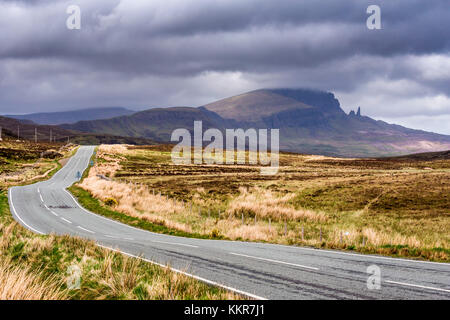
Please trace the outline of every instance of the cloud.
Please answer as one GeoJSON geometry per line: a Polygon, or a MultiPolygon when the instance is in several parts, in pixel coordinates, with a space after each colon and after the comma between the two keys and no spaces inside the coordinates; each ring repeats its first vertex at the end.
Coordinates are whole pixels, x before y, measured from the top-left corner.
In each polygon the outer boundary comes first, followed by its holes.
{"type": "MultiPolygon", "coordinates": [[[[271,0],[228,0],[208,1],[161,0],[143,1],[138,0],[62,1],[43,0],[39,1],[1,1],[0,10],[0,113],[34,112],[106,105],[140,107],[180,105],[201,105],[216,99],[263,87],[312,87],[336,92],[346,111],[360,105],[368,115],[402,120],[414,116],[429,118],[450,114],[450,40],[447,34],[450,27],[450,14],[447,0],[348,1],[334,0],[279,1],[271,0]],[[366,28],[366,9],[369,4],[380,4],[382,12],[382,30],[371,31],[366,28]],[[77,3],[82,11],[82,29],[76,31],[65,28],[67,5],[77,3]]],[[[432,127],[439,131],[444,125],[432,127]]]]}

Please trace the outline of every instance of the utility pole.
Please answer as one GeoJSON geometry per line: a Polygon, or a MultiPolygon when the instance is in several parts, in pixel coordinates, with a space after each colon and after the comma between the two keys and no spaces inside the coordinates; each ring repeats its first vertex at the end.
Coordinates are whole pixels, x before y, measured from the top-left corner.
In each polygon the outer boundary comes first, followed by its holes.
{"type": "Polygon", "coordinates": [[[37,128],[35,128],[35,143],[37,143],[37,128]]]}
{"type": "Polygon", "coordinates": [[[17,142],[21,141],[20,140],[20,127],[18,124],[17,133],[17,142]]]}
{"type": "Polygon", "coordinates": [[[52,141],[52,129],[50,129],[50,144],[52,141]]]}

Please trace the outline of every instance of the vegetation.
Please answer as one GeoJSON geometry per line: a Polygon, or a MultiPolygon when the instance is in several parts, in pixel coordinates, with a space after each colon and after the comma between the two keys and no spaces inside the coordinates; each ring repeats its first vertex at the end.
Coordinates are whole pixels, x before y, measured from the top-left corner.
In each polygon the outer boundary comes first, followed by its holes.
{"type": "Polygon", "coordinates": [[[280,156],[280,170],[277,176],[260,176],[258,166],[238,165],[172,165],[169,146],[149,146],[121,147],[104,145],[99,148],[97,164],[91,169],[88,177],[73,190],[80,198],[81,203],[90,209],[139,227],[158,232],[199,237],[222,238],[341,249],[439,261],[450,261],[450,215],[448,211],[450,204],[450,158],[444,153],[431,157],[409,157],[386,159],[342,159],[285,153],[280,156]],[[103,204],[109,196],[116,199],[118,204],[112,208],[103,204]],[[98,176],[106,176],[110,179],[102,179],[98,176]]]}
{"type": "Polygon", "coordinates": [[[0,299],[240,299],[241,297],[221,289],[210,286],[186,276],[172,271],[168,268],[164,268],[99,247],[93,242],[67,236],[40,236],[29,231],[14,221],[9,210],[7,195],[7,188],[15,184],[25,183],[37,177],[46,178],[53,172],[58,160],[70,155],[74,151],[74,146],[65,148],[60,145],[35,144],[27,142],[3,141],[0,145],[0,161],[7,164],[1,167],[0,194],[0,299]],[[39,153],[46,149],[58,150],[59,156],[54,159],[39,159],[39,156],[14,158],[11,154],[39,153]],[[71,276],[70,270],[74,267],[81,271],[80,289],[67,286],[71,276]],[[49,171],[47,175],[42,174],[49,171]]]}

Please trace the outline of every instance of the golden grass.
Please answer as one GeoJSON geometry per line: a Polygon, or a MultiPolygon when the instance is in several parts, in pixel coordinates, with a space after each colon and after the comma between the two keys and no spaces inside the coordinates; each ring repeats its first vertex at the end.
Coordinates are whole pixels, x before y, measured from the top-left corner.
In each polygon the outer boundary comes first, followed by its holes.
{"type": "Polygon", "coordinates": [[[327,218],[325,214],[311,210],[301,209],[295,209],[287,203],[294,198],[295,194],[291,193],[281,196],[277,196],[271,191],[266,189],[256,188],[250,191],[241,187],[240,190],[241,194],[230,202],[227,212],[238,216],[242,213],[264,219],[270,219],[279,221],[290,220],[308,220],[320,222],[324,222],[327,218]]]}
{"type": "MultiPolygon", "coordinates": [[[[209,286],[192,278],[175,273],[169,268],[164,268],[99,247],[94,242],[67,236],[38,236],[27,230],[14,221],[8,209],[6,194],[4,190],[15,182],[0,180],[0,299],[24,299],[28,300],[41,299],[47,300],[52,299],[242,299],[243,297],[228,291],[209,286]],[[69,276],[67,272],[70,267],[75,265],[79,267],[82,272],[80,289],[70,290],[65,287],[69,276]]],[[[31,167],[38,168],[29,163],[15,162],[9,166],[13,173],[21,172],[31,167]]],[[[28,178],[35,178],[43,170],[33,170],[28,178]]],[[[54,165],[53,161],[47,163],[54,165]]]]}
{"type": "Polygon", "coordinates": [[[128,215],[183,231],[244,240],[338,248],[348,248],[365,252],[407,255],[428,259],[449,260],[450,216],[448,209],[450,205],[449,160],[430,161],[355,159],[340,159],[327,157],[286,154],[280,154],[280,169],[278,175],[270,177],[261,177],[257,166],[242,165],[197,165],[173,166],[167,148],[124,147],[120,148],[106,146],[99,157],[104,161],[99,161],[81,186],[102,201],[111,196],[119,200],[119,205],[113,209],[128,215]],[[96,175],[100,173],[113,177],[113,181],[101,180],[96,175]],[[163,197],[157,196],[161,190],[163,197]]]}
{"type": "Polygon", "coordinates": [[[16,265],[10,260],[3,257],[0,260],[0,300],[61,300],[69,298],[67,292],[61,289],[63,282],[55,277],[44,277],[41,273],[37,272],[29,267],[24,267],[20,265],[16,265]]]}

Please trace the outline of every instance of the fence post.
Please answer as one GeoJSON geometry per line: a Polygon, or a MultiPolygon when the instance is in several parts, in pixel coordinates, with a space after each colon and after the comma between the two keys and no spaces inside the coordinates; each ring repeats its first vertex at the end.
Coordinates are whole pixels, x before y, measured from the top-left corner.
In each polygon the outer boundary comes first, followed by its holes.
{"type": "Polygon", "coordinates": [[[244,225],[244,214],[242,212],[242,225],[244,225]]]}
{"type": "Polygon", "coordinates": [[[269,218],[269,231],[271,228],[271,218],[269,218]]]}
{"type": "Polygon", "coordinates": [[[208,218],[210,218],[211,214],[210,215],[211,211],[210,213],[210,208],[208,208],[208,218]]]}
{"type": "Polygon", "coordinates": [[[342,246],[343,242],[343,235],[341,230],[340,235],[340,243],[342,246]]]}
{"type": "Polygon", "coordinates": [[[320,242],[322,242],[322,227],[320,227],[320,242]]]}
{"type": "Polygon", "coordinates": [[[303,242],[304,240],[304,226],[302,226],[301,232],[301,236],[303,242]]]}
{"type": "Polygon", "coordinates": [[[287,236],[287,223],[285,219],[284,230],[284,235],[287,236]]]}

